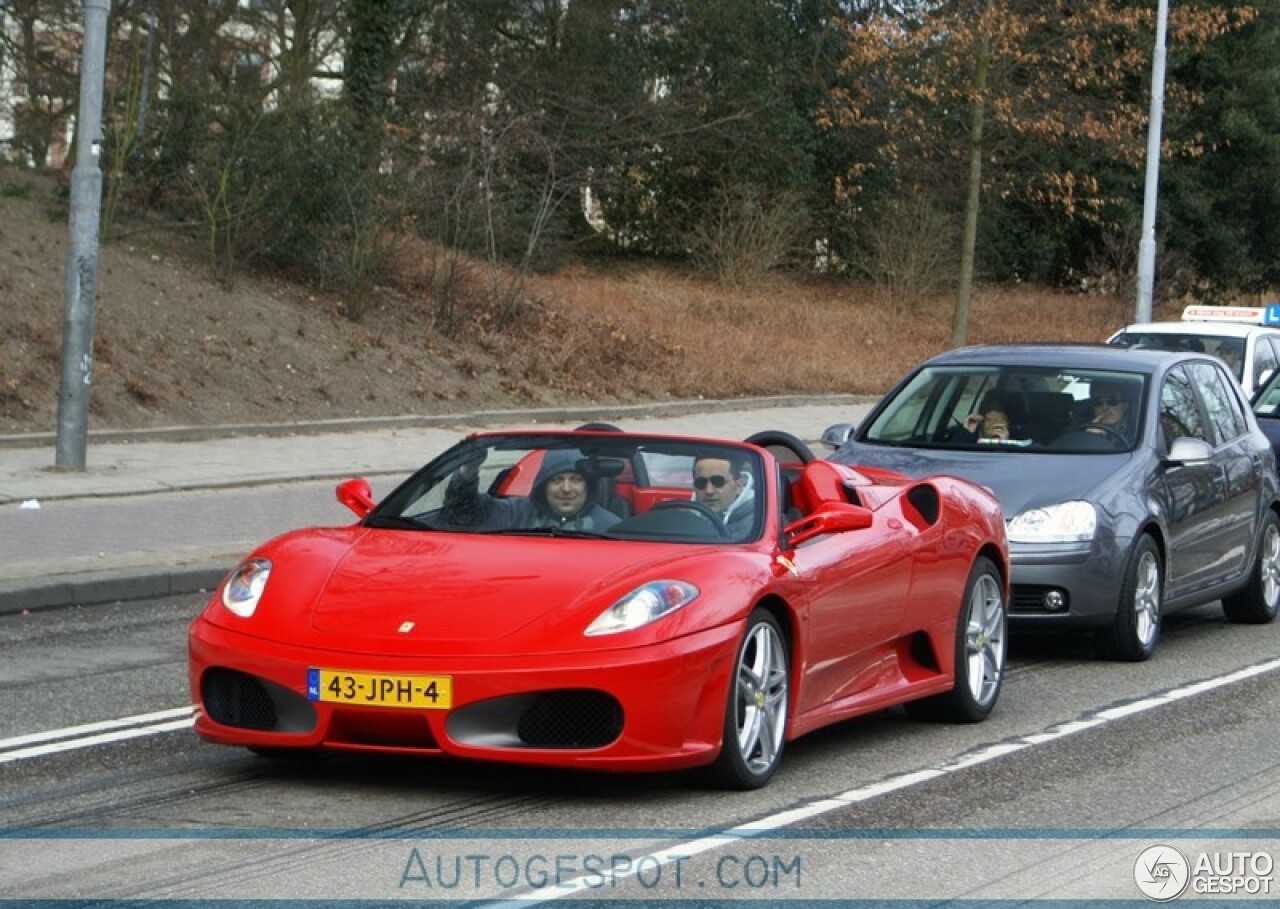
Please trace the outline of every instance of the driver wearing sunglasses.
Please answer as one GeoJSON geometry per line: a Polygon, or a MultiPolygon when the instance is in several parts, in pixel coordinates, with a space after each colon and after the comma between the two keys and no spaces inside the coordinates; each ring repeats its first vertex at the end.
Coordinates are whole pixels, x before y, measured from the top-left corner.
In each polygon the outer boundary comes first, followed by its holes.
{"type": "Polygon", "coordinates": [[[1106,431],[1097,427],[1109,427],[1121,433],[1127,433],[1130,403],[1122,386],[1112,382],[1097,381],[1093,383],[1090,390],[1089,404],[1091,409],[1091,417],[1086,431],[1101,433],[1106,431]]]}
{"type": "Polygon", "coordinates": [[[729,538],[742,539],[750,532],[754,523],[754,494],[748,483],[746,465],[715,457],[702,457],[695,460],[693,466],[694,500],[718,514],[724,522],[729,538]]]}

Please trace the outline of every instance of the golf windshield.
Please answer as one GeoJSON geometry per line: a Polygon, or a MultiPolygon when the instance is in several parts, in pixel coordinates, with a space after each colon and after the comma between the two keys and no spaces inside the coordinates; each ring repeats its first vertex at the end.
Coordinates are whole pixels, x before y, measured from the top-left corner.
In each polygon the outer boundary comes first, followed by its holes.
{"type": "Polygon", "coordinates": [[[1095,369],[988,366],[928,367],[916,373],[882,408],[861,434],[860,441],[913,447],[964,448],[1026,452],[1101,453],[1132,449],[1141,433],[1142,404],[1146,396],[1146,378],[1140,374],[1095,369]]]}

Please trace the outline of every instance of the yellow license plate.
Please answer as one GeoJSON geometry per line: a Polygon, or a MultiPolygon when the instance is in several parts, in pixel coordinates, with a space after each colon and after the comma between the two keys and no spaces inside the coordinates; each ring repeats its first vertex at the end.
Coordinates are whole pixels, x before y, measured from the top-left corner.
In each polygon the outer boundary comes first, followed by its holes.
{"type": "Polygon", "coordinates": [[[308,672],[307,695],[310,700],[351,705],[421,709],[450,709],[452,700],[451,676],[396,675],[350,672],[311,668],[308,672]]]}

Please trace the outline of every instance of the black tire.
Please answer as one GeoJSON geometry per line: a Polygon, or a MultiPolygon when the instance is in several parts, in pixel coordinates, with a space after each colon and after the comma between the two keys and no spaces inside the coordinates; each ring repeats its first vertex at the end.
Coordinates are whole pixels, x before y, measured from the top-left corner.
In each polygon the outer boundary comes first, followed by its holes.
{"type": "Polygon", "coordinates": [[[918,719],[959,723],[975,723],[986,719],[994,708],[1002,686],[1007,655],[1007,606],[1005,602],[1003,579],[994,563],[986,557],[978,557],[972,566],[960,605],[955,636],[955,682],[952,690],[943,694],[907,703],[905,707],[909,715],[918,719]]]}
{"type": "Polygon", "coordinates": [[[1222,598],[1222,603],[1225,615],[1232,622],[1248,624],[1267,624],[1274,620],[1280,607],[1280,521],[1274,512],[1268,511],[1260,531],[1257,554],[1251,571],[1248,585],[1238,592],[1222,598]]]}
{"type": "Polygon", "coordinates": [[[763,787],[777,770],[783,752],[790,696],[790,654],[785,635],[777,619],[765,609],[757,608],[749,616],[737,652],[727,694],[720,753],[710,770],[711,779],[720,787],[737,790],[749,790],[763,787]]]}
{"type": "Polygon", "coordinates": [[[1152,656],[1158,643],[1161,623],[1164,578],[1162,561],[1158,547],[1150,534],[1143,534],[1135,543],[1126,569],[1114,620],[1110,627],[1098,633],[1096,643],[1100,654],[1106,658],[1131,662],[1145,661],[1152,656]]]}

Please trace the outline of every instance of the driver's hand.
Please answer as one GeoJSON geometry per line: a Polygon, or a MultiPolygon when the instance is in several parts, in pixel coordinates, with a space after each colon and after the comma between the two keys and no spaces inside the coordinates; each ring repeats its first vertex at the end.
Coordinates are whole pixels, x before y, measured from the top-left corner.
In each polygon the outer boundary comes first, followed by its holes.
{"type": "Polygon", "coordinates": [[[477,477],[480,469],[487,457],[487,452],[481,452],[469,461],[465,462],[458,468],[457,472],[460,478],[468,481],[477,477]]]}

